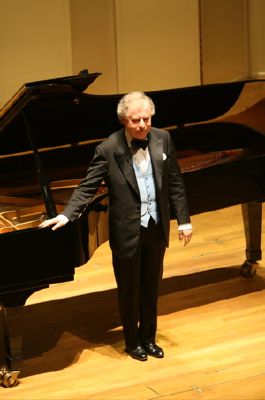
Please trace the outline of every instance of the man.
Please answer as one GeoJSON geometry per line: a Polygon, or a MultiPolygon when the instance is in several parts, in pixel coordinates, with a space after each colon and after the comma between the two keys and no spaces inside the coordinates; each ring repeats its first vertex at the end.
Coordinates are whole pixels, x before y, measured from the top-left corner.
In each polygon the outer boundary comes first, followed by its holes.
{"type": "Polygon", "coordinates": [[[103,179],[109,190],[109,240],[112,251],[113,267],[118,289],[119,306],[127,353],[132,357],[141,361],[147,360],[149,355],[159,358],[164,357],[163,349],[157,345],[155,340],[157,325],[157,304],[159,285],[162,275],[164,253],[169,240],[170,214],[170,207],[173,207],[179,226],[179,238],[186,244],[190,241],[192,233],[184,185],[176,158],[174,146],[168,132],[151,127],[151,118],[155,111],[154,102],[142,92],[133,92],[126,95],[120,100],[117,110],[119,119],[124,126],[121,130],[112,134],[108,139],[97,146],[94,157],[90,163],[85,177],[73,194],[63,213],[41,224],[41,227],[53,226],[53,230],[79,218],[95,194],[103,179]]]}

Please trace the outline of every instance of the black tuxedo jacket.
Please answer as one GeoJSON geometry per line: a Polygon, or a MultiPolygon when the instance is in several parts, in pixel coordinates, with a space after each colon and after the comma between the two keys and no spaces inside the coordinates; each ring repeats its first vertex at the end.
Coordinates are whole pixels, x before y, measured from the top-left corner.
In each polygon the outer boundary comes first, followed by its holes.
{"type": "MultiPolygon", "coordinates": [[[[108,139],[97,146],[94,156],[88,167],[87,174],[73,194],[63,213],[71,222],[80,217],[82,213],[93,198],[103,179],[109,189],[109,236],[110,246],[115,255],[121,258],[132,257],[136,251],[140,234],[140,214],[141,206],[140,195],[132,162],[132,156],[126,140],[124,128],[111,135],[108,139]]],[[[172,207],[179,224],[190,222],[185,190],[179,167],[177,163],[174,145],[168,132],[152,127],[149,134],[149,149],[153,170],[156,189],[156,197],[166,245],[169,246],[170,208],[172,207]]]]}

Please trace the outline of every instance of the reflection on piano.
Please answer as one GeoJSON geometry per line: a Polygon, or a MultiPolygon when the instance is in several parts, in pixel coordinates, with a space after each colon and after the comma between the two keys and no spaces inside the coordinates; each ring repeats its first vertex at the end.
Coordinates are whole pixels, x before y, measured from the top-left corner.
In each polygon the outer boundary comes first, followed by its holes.
{"type": "MultiPolygon", "coordinates": [[[[15,386],[18,372],[13,368],[22,355],[22,344],[19,319],[27,298],[35,291],[47,287],[51,284],[73,279],[75,267],[85,263],[101,243],[108,239],[107,211],[108,207],[107,189],[102,185],[86,213],[77,223],[69,224],[57,231],[37,228],[41,221],[51,217],[62,210],[70,197],[73,190],[84,175],[89,161],[93,156],[96,145],[120,127],[116,114],[117,103],[122,95],[92,95],[83,92],[99,76],[82,71],[79,75],[25,84],[0,112],[0,162],[2,173],[0,180],[0,248],[2,261],[0,291],[0,382],[5,386],[15,386]]],[[[148,92],[156,104],[156,114],[153,118],[153,125],[170,131],[174,142],[186,185],[191,215],[238,204],[242,204],[246,241],[246,259],[241,268],[243,276],[254,276],[256,262],[261,259],[261,237],[262,203],[265,197],[265,80],[218,84],[148,92]]]]}

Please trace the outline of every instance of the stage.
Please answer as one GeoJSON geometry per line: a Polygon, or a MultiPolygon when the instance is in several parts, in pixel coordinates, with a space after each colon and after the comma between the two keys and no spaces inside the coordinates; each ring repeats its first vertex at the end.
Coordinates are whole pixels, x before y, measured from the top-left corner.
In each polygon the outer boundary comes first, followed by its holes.
{"type": "MultiPolygon", "coordinates": [[[[171,234],[170,247],[166,253],[163,279],[160,292],[157,343],[164,348],[165,359],[150,358],[145,362],[136,361],[124,353],[124,345],[118,312],[116,287],[111,264],[111,254],[107,242],[99,247],[87,264],[76,269],[75,281],[53,285],[49,288],[35,293],[28,299],[24,312],[24,350],[25,358],[20,377],[20,384],[13,388],[0,388],[0,400],[149,400],[154,399],[177,400],[201,399],[206,400],[244,400],[265,399],[265,260],[260,261],[255,277],[247,279],[240,274],[240,265],[245,261],[245,239],[240,205],[229,208],[192,216],[194,231],[191,243],[185,249],[178,240],[176,222],[171,222],[171,234]]],[[[265,218],[263,214],[263,246],[265,235],[265,218]]]]}

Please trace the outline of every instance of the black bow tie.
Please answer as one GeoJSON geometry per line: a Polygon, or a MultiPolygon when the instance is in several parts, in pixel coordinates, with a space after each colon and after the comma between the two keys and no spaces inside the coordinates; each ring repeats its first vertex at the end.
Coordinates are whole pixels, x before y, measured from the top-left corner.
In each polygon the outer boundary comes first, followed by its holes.
{"type": "Polygon", "coordinates": [[[142,148],[144,151],[148,145],[148,141],[147,139],[145,140],[141,140],[133,139],[131,142],[133,148],[136,149],[142,148]]]}

